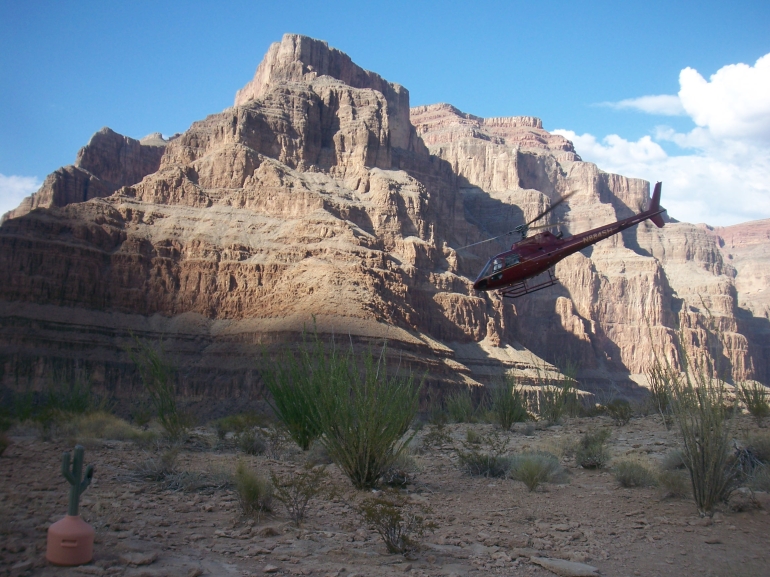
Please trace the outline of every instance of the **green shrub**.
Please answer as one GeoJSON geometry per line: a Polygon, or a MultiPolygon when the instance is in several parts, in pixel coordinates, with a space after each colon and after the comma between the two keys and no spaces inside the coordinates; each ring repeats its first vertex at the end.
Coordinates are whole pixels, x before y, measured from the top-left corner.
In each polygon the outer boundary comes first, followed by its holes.
{"type": "Polygon", "coordinates": [[[270,474],[274,492],[273,497],[284,505],[291,520],[299,527],[305,518],[310,501],[318,496],[323,490],[323,482],[328,476],[325,470],[325,466],[317,467],[306,465],[302,470],[291,472],[286,476],[278,477],[272,470],[270,474]]]}
{"type": "Polygon", "coordinates": [[[364,499],[358,509],[365,522],[381,536],[389,553],[397,554],[407,554],[419,549],[419,542],[426,530],[431,530],[435,529],[435,524],[426,520],[425,516],[431,512],[429,508],[411,503],[402,495],[394,491],[384,491],[379,495],[364,499]]]}
{"type": "Polygon", "coordinates": [[[670,423],[670,397],[667,385],[667,372],[663,366],[656,361],[647,372],[648,381],[650,388],[650,401],[655,411],[659,413],[663,419],[664,424],[668,431],[670,423]]]}
{"type": "Polygon", "coordinates": [[[161,424],[170,439],[179,440],[186,436],[190,425],[190,419],[179,410],[176,403],[176,396],[174,382],[174,369],[165,358],[162,346],[162,342],[158,344],[157,348],[134,336],[134,348],[127,350],[132,361],[138,368],[142,381],[161,424]]]}
{"type": "Polygon", "coordinates": [[[633,414],[633,410],[629,401],[625,399],[614,399],[607,403],[605,407],[607,413],[613,420],[617,426],[621,426],[627,424],[630,420],[633,414]]]}
{"type": "Polygon", "coordinates": [[[584,434],[575,449],[575,456],[577,464],[586,469],[597,469],[604,468],[609,461],[609,452],[607,446],[607,442],[610,436],[610,431],[605,429],[601,429],[596,431],[590,431],[584,434]]]}
{"type": "Polygon", "coordinates": [[[323,434],[320,440],[333,460],[359,489],[369,489],[373,487],[414,436],[414,432],[407,434],[417,412],[420,385],[415,385],[412,374],[408,378],[388,377],[384,346],[379,357],[375,358],[371,350],[364,354],[360,371],[353,361],[352,353],[346,356],[347,362],[337,370],[328,387],[315,400],[320,428],[323,434]]]}
{"type": "Polygon", "coordinates": [[[541,386],[538,392],[538,414],[547,424],[556,424],[560,422],[562,417],[567,411],[569,405],[574,402],[575,396],[574,385],[569,381],[555,382],[550,382],[544,386],[541,386]]]}
{"type": "Polygon", "coordinates": [[[628,488],[633,487],[649,487],[657,485],[657,477],[653,471],[641,463],[629,460],[621,460],[613,464],[613,470],[615,478],[621,486],[628,488]]]}
{"type": "Polygon", "coordinates": [[[466,389],[452,393],[445,398],[445,404],[449,419],[453,422],[458,423],[471,422],[475,415],[472,395],[470,389],[466,389]]]}
{"type": "Polygon", "coordinates": [[[751,381],[747,383],[739,383],[736,387],[739,399],[744,403],[749,413],[759,422],[764,418],[770,415],[770,396],[766,387],[757,381],[751,381]]]}
{"type": "Polygon", "coordinates": [[[279,420],[283,423],[292,438],[302,450],[307,450],[314,439],[318,438],[322,432],[316,405],[316,400],[330,389],[333,382],[346,379],[346,375],[350,372],[352,360],[350,352],[346,353],[333,344],[327,347],[315,330],[312,337],[303,332],[302,344],[296,353],[289,349],[283,350],[277,361],[265,363],[263,373],[267,387],[272,397],[270,404],[279,420]]]}
{"type": "Polygon", "coordinates": [[[498,434],[494,433],[482,437],[482,442],[477,444],[463,443],[464,449],[458,450],[458,461],[460,468],[472,476],[495,477],[504,477],[510,469],[510,459],[506,453],[509,439],[498,434]]]}
{"type": "Polygon", "coordinates": [[[237,497],[243,514],[247,516],[255,516],[259,519],[261,515],[272,511],[273,487],[270,481],[248,468],[243,461],[238,461],[234,478],[237,497]]]}
{"type": "Polygon", "coordinates": [[[664,367],[655,356],[656,371],[660,374],[669,396],[671,410],[682,438],[683,449],[682,454],[684,464],[689,473],[694,497],[700,516],[712,515],[716,503],[720,501],[727,502],[736,485],[736,473],[730,459],[730,442],[733,426],[723,384],[716,376],[714,367],[705,360],[691,359],[686,348],[680,347],[683,373],[675,370],[667,363],[664,367]]]}
{"type": "Polygon", "coordinates": [[[558,459],[555,455],[545,452],[529,452],[516,455],[510,458],[510,470],[509,475],[512,479],[523,482],[527,487],[530,492],[535,490],[540,484],[550,482],[564,473],[558,459]]]}
{"type": "Polygon", "coordinates": [[[509,377],[504,385],[493,388],[491,392],[491,411],[496,420],[504,431],[509,431],[514,423],[527,421],[529,417],[524,396],[521,389],[509,377]]]}

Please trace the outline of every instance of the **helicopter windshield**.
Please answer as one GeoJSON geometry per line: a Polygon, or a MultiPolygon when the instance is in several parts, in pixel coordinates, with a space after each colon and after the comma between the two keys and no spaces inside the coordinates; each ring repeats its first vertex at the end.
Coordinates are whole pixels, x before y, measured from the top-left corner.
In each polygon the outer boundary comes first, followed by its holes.
{"type": "Polygon", "coordinates": [[[503,269],[503,260],[500,258],[494,258],[489,261],[479,276],[481,278],[491,275],[503,269]]]}
{"type": "Polygon", "coordinates": [[[507,254],[504,258],[496,257],[489,261],[479,276],[479,278],[490,276],[500,271],[504,268],[508,268],[515,265],[519,264],[520,260],[519,253],[507,254]]]}

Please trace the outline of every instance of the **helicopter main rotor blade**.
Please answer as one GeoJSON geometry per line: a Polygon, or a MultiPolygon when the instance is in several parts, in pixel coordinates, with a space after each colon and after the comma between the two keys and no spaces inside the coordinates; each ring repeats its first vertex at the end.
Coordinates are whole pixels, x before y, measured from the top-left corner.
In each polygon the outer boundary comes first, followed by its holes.
{"type": "Polygon", "coordinates": [[[548,214],[572,196],[578,191],[574,190],[563,196],[556,202],[543,212],[527,223],[526,226],[529,227],[529,225],[537,221],[542,218],[548,214]]]}
{"type": "Polygon", "coordinates": [[[556,222],[558,223],[540,225],[531,227],[529,227],[529,230],[536,230],[550,228],[563,225],[567,223],[564,222],[556,222]]]}
{"type": "Polygon", "coordinates": [[[468,245],[456,249],[456,251],[462,250],[468,248],[489,242],[512,234],[516,232],[516,230],[512,230],[498,236],[487,239],[468,245]]]}

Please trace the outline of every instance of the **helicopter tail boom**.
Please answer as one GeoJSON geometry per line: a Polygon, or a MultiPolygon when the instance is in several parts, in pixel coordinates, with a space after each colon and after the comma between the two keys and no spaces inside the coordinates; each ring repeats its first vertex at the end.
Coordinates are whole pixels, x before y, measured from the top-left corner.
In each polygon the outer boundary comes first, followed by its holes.
{"type": "Polygon", "coordinates": [[[660,206],[661,188],[661,182],[657,182],[655,186],[653,194],[646,212],[649,213],[657,213],[650,217],[650,219],[658,228],[662,228],[665,224],[661,215],[662,211],[660,206]]]}

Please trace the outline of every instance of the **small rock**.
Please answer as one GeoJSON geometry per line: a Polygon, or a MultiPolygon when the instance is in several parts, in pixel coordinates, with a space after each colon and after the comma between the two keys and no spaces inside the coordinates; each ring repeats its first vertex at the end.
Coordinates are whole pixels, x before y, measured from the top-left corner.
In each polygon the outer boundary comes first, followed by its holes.
{"type": "Polygon", "coordinates": [[[598,575],[598,568],[585,564],[558,559],[537,557],[532,557],[530,561],[554,573],[563,577],[586,577],[598,575]]]}
{"type": "Polygon", "coordinates": [[[269,564],[264,567],[263,572],[266,573],[276,573],[279,569],[278,567],[270,564],[269,564]]]}
{"type": "Polygon", "coordinates": [[[721,540],[715,537],[710,537],[708,538],[707,538],[703,541],[707,544],[720,544],[722,543],[721,540]]]}
{"type": "Polygon", "coordinates": [[[120,555],[120,560],[126,564],[139,566],[150,565],[156,560],[158,556],[156,552],[147,553],[139,552],[133,552],[120,555]]]}

